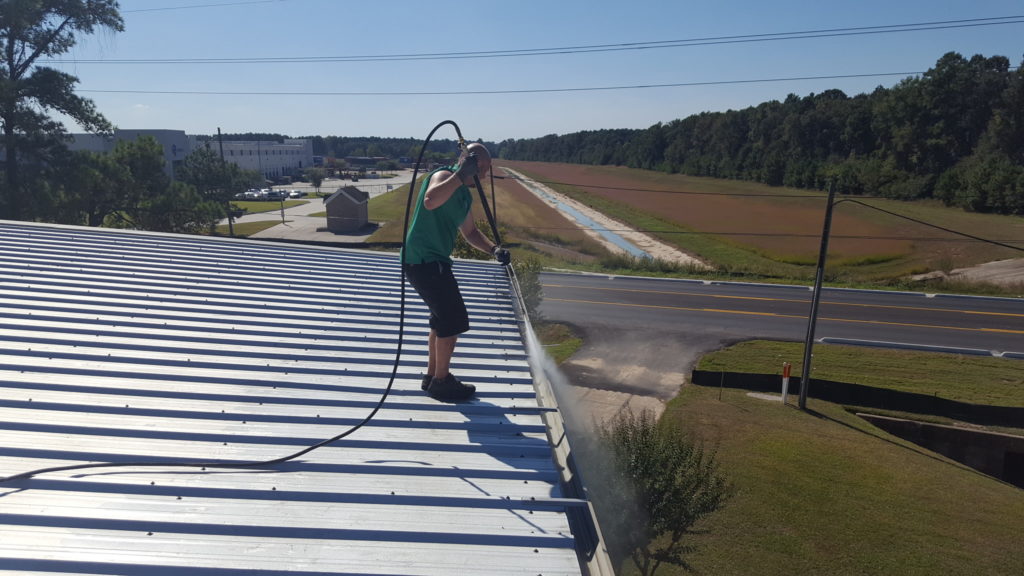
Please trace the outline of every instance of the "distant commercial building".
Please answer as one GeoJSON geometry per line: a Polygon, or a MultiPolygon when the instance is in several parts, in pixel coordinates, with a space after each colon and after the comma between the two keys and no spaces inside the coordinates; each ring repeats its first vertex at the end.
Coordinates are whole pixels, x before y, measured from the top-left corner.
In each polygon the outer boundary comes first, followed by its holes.
{"type": "Polygon", "coordinates": [[[151,130],[139,129],[127,130],[117,129],[111,137],[88,134],[70,134],[68,146],[72,150],[86,150],[99,153],[111,152],[118,141],[125,140],[132,141],[143,135],[152,136],[163,147],[166,173],[173,178],[177,169],[189,154],[200,147],[207,147],[219,155],[223,145],[224,160],[237,165],[241,168],[258,172],[268,179],[297,175],[307,168],[313,166],[313,156],[312,141],[307,139],[287,139],[283,142],[269,141],[226,141],[220,142],[215,139],[202,141],[179,130],[151,130]]]}
{"type": "Polygon", "coordinates": [[[301,174],[306,168],[315,166],[312,142],[308,139],[285,139],[283,143],[272,141],[230,141],[226,140],[221,143],[216,139],[199,142],[195,136],[191,136],[193,149],[204,145],[219,154],[222,146],[224,159],[246,170],[252,170],[263,174],[265,178],[274,179],[284,176],[295,176],[301,174]]]}
{"type": "Polygon", "coordinates": [[[173,178],[176,170],[180,166],[184,159],[192,150],[191,140],[184,131],[174,130],[156,130],[134,129],[128,130],[116,129],[111,137],[92,134],[69,134],[68,148],[72,150],[83,150],[98,153],[110,153],[119,141],[133,141],[144,135],[154,137],[163,148],[165,163],[164,171],[173,178]]]}

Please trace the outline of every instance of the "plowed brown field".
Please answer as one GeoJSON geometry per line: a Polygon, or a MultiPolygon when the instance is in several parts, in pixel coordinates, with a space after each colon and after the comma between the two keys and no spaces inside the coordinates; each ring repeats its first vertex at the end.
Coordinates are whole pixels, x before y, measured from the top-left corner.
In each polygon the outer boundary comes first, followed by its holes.
{"type": "MultiPolygon", "coordinates": [[[[639,171],[616,168],[563,164],[502,161],[511,167],[522,169],[544,180],[569,183],[585,192],[629,205],[668,221],[698,232],[719,235],[731,242],[779,259],[801,261],[814,258],[818,252],[826,198],[820,193],[765,188],[762,195],[734,196],[727,189],[717,193],[696,189],[682,178],[653,173],[648,177],[638,176],[639,171]],[[659,191],[640,191],[636,189],[663,190],[659,191]]],[[[830,255],[839,258],[853,258],[877,255],[896,255],[910,252],[913,244],[908,240],[892,240],[893,230],[863,218],[861,210],[851,211],[836,210],[833,217],[830,255]]],[[[731,192],[743,194],[746,190],[738,189],[731,192]]]]}

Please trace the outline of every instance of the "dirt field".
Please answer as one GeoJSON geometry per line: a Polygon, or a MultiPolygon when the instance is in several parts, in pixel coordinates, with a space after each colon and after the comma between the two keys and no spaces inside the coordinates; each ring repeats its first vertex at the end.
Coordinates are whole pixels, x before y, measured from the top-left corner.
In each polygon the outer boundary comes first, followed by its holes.
{"type": "MultiPolygon", "coordinates": [[[[770,187],[755,183],[698,178],[623,168],[550,163],[503,161],[499,163],[545,182],[571,183],[571,188],[636,209],[697,234],[712,235],[722,244],[734,246],[777,262],[813,266],[819,249],[826,197],[819,192],[770,187]]],[[[829,264],[859,267],[878,277],[895,277],[933,270],[949,271],[1020,256],[1020,252],[974,241],[859,205],[854,201],[864,201],[900,214],[970,234],[1014,244],[1024,237],[1024,218],[968,213],[929,202],[900,202],[892,200],[851,198],[849,202],[838,203],[834,212],[829,250],[829,264]]],[[[662,238],[689,252],[690,235],[679,234],[662,238]]]]}
{"type": "MultiPolygon", "coordinates": [[[[708,194],[683,182],[646,182],[628,171],[589,166],[530,162],[507,162],[510,168],[522,168],[547,180],[570,183],[592,194],[626,203],[680,225],[707,233],[718,233],[734,242],[787,257],[808,258],[817,254],[825,202],[823,194],[782,189],[765,189],[764,195],[796,195],[800,197],[726,196],[728,190],[718,194],[708,194]],[[651,191],[637,191],[639,187],[651,191]]],[[[830,251],[839,258],[884,253],[904,253],[910,250],[910,241],[837,238],[830,243],[830,251]]],[[[855,214],[836,212],[833,218],[833,230],[856,231],[856,235],[868,237],[885,237],[889,231],[873,223],[864,221],[855,214]]]]}
{"type": "MultiPolygon", "coordinates": [[[[682,251],[676,247],[662,242],[647,234],[630,229],[626,225],[611,218],[544,185],[528,179],[521,174],[508,167],[505,171],[514,178],[521,180],[526,180],[533,186],[539,187],[549,196],[583,214],[592,221],[607,230],[615,230],[618,235],[653,258],[665,261],[686,265],[707,266],[697,258],[682,251]]],[[[604,246],[608,251],[629,254],[626,250],[607,240],[597,232],[589,229],[583,230],[590,238],[604,246]]],[[[533,194],[533,196],[549,207],[558,210],[554,202],[547,202],[533,194]]],[[[582,224],[573,222],[574,227],[582,224]]]]}
{"type": "MultiPolygon", "coordinates": [[[[500,226],[506,228],[510,236],[506,241],[526,243],[536,250],[564,260],[589,260],[607,253],[607,249],[599,242],[595,240],[573,222],[515,182],[509,179],[497,178],[495,182],[495,216],[500,226]]],[[[486,218],[479,202],[475,201],[473,206],[474,217],[480,220],[486,218]]],[[[498,169],[495,176],[507,176],[503,170],[498,169]]],[[[490,188],[490,183],[483,183],[486,189],[490,188]]]]}

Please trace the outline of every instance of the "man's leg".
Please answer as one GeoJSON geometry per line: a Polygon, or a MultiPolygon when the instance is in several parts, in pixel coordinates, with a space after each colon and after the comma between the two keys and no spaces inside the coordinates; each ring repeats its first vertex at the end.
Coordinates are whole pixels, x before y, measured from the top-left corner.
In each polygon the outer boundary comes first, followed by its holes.
{"type": "Polygon", "coordinates": [[[449,375],[450,362],[454,352],[458,336],[444,337],[437,337],[433,329],[431,332],[431,357],[428,361],[428,371],[435,378],[442,379],[449,375]],[[429,370],[433,365],[433,371],[429,370]]]}
{"type": "Polygon", "coordinates": [[[428,362],[428,366],[433,366],[433,377],[427,388],[428,394],[437,399],[445,401],[456,401],[470,399],[475,393],[475,386],[461,382],[451,374],[449,368],[456,344],[459,335],[444,337],[438,336],[432,332],[431,358],[428,362]]]}
{"type": "Polygon", "coordinates": [[[429,334],[428,343],[428,365],[426,375],[432,378],[436,376],[436,342],[437,338],[435,329],[431,329],[429,334]]]}

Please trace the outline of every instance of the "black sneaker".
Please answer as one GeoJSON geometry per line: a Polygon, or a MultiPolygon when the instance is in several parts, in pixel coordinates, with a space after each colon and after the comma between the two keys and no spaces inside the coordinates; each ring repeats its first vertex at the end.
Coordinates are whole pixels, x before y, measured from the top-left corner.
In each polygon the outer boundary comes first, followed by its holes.
{"type": "Polygon", "coordinates": [[[426,391],[428,388],[432,380],[432,376],[428,374],[423,375],[421,385],[421,390],[426,391]]]}
{"type": "Polygon", "coordinates": [[[444,401],[452,401],[465,400],[471,398],[475,393],[475,387],[471,384],[464,384],[452,375],[450,374],[442,379],[433,379],[427,389],[428,394],[433,398],[444,401]]]}

